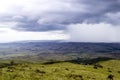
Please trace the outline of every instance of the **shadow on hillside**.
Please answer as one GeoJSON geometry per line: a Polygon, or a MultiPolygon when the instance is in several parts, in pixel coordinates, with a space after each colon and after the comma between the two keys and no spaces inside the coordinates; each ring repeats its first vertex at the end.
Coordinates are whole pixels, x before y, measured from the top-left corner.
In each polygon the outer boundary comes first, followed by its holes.
{"type": "Polygon", "coordinates": [[[54,64],[58,63],[67,62],[78,64],[85,64],[86,65],[87,64],[92,65],[90,64],[95,64],[101,61],[105,61],[112,60],[115,58],[102,57],[97,57],[99,58],[88,59],[90,58],[86,59],[88,58],[79,58],[71,60],[61,61],[54,61],[56,60],[49,61],[42,63],[45,65],[54,64]]]}
{"type": "Polygon", "coordinates": [[[58,61],[52,60],[54,61],[48,61],[43,63],[43,65],[47,65],[52,64],[61,63],[65,61],[58,61]]]}
{"type": "Polygon", "coordinates": [[[113,58],[103,57],[100,57],[91,59],[79,58],[73,60],[69,60],[65,62],[69,62],[77,64],[91,64],[89,65],[94,64],[95,64],[101,61],[104,61],[113,60],[113,58]]]}

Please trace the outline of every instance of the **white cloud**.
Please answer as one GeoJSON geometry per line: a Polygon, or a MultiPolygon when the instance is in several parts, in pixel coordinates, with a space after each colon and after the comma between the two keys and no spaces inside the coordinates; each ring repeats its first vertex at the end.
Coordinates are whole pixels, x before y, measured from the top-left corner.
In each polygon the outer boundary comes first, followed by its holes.
{"type": "Polygon", "coordinates": [[[72,24],[68,26],[68,30],[70,34],[70,41],[74,41],[77,42],[75,41],[80,42],[120,42],[120,36],[119,38],[120,34],[120,30],[119,32],[120,28],[119,26],[114,26],[110,24],[105,23],[91,24],[81,23],[83,24],[72,24]]]}
{"type": "Polygon", "coordinates": [[[62,32],[64,31],[55,31],[41,32],[31,32],[27,31],[25,32],[21,31],[17,31],[7,28],[0,28],[0,42],[11,42],[15,41],[30,40],[63,40],[68,38],[68,35],[66,35],[62,32]]]}

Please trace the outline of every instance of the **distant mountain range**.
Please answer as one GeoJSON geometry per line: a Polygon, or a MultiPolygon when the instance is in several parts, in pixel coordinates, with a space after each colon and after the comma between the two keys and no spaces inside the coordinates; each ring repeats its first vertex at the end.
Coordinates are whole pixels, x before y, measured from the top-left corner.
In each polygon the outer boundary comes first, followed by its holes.
{"type": "Polygon", "coordinates": [[[59,40],[51,41],[47,40],[49,41],[24,41],[8,43],[0,43],[0,58],[3,59],[21,59],[25,60],[23,59],[40,60],[50,60],[48,59],[62,60],[78,58],[94,58],[101,57],[118,58],[116,59],[120,58],[120,43],[88,43],[72,42],[66,42],[59,40]]]}

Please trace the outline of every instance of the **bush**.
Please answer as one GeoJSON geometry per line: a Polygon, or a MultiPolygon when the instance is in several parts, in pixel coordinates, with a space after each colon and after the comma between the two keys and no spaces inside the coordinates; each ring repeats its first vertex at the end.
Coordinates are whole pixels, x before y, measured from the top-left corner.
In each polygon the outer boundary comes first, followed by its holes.
{"type": "Polygon", "coordinates": [[[71,79],[72,78],[76,80],[83,80],[83,76],[82,75],[74,74],[70,74],[66,76],[71,79]]]}
{"type": "Polygon", "coordinates": [[[108,74],[108,79],[110,80],[114,80],[113,77],[114,79],[114,75],[110,74],[109,76],[108,74]]]}
{"type": "Polygon", "coordinates": [[[99,64],[95,64],[94,67],[94,69],[101,68],[103,68],[103,66],[99,64]]]}
{"type": "Polygon", "coordinates": [[[120,71],[117,72],[120,74],[120,71]]]}
{"type": "Polygon", "coordinates": [[[16,63],[12,60],[10,63],[10,65],[14,65],[16,63]]]}
{"type": "Polygon", "coordinates": [[[43,71],[42,71],[38,69],[36,69],[35,72],[38,73],[45,74],[47,72],[43,71]]]}

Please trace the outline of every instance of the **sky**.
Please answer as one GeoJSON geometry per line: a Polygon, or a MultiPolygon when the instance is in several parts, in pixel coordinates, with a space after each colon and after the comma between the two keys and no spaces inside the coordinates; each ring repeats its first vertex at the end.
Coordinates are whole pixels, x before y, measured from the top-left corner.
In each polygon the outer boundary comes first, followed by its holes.
{"type": "Polygon", "coordinates": [[[65,40],[75,42],[120,42],[120,0],[0,0],[0,42],[11,42],[15,41],[32,40],[65,40]]]}

